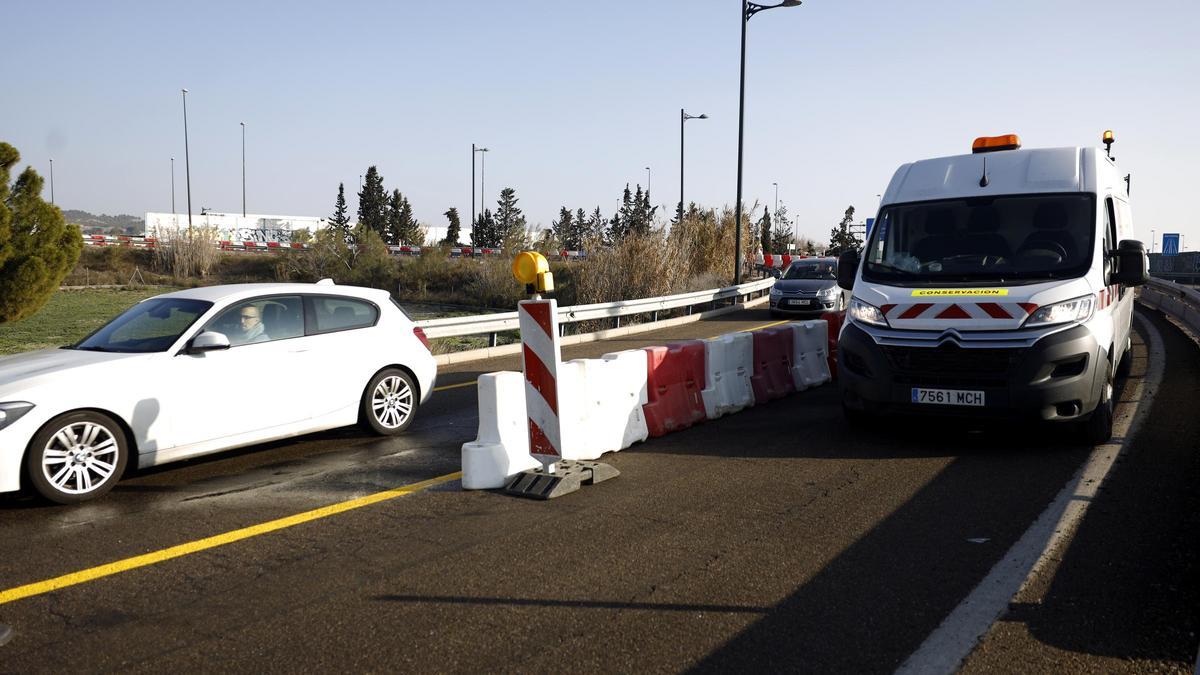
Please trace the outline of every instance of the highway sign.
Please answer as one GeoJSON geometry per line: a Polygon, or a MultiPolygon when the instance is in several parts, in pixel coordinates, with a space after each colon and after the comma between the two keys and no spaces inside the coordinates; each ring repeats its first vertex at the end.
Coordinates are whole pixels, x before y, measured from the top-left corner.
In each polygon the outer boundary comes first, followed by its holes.
{"type": "Polygon", "coordinates": [[[1179,254],[1180,235],[1177,233],[1163,233],[1162,252],[1162,256],[1175,256],[1179,254]]]}

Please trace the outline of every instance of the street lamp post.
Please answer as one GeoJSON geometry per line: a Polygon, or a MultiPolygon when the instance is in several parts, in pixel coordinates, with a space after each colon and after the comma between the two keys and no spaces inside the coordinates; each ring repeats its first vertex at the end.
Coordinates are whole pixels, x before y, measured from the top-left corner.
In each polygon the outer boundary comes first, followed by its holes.
{"type": "Polygon", "coordinates": [[[772,182],[775,190],[774,201],[774,208],[773,217],[777,219],[779,211],[778,202],[778,182],[772,182]]]}
{"type": "Polygon", "coordinates": [[[486,154],[490,149],[483,147],[476,150],[479,152],[485,154],[481,154],[480,187],[480,195],[482,199],[484,199],[486,205],[486,189],[485,185],[486,171],[486,154]]]}
{"type": "Polygon", "coordinates": [[[246,218],[246,182],[245,159],[245,122],[240,122],[242,134],[242,176],[243,218],[246,218]]]}
{"type": "Polygon", "coordinates": [[[49,159],[50,171],[50,176],[51,198],[51,203],[54,204],[55,203],[54,192],[54,182],[53,163],[53,159],[51,158],[49,159]]]}
{"type": "Polygon", "coordinates": [[[786,0],[774,5],[762,5],[747,0],[743,0],[741,15],[741,53],[739,95],[739,124],[738,139],[737,184],[735,210],[735,248],[734,281],[735,285],[741,284],[741,227],[742,205],[742,181],[744,118],[745,65],[746,43],[746,26],[750,18],[761,11],[782,7],[793,7],[801,5],[801,0],[786,0]]]}
{"type": "Polygon", "coordinates": [[[193,237],[192,224],[192,213],[190,189],[190,158],[188,146],[187,118],[186,111],[186,99],[187,89],[183,87],[182,91],[184,128],[185,136],[185,170],[187,201],[188,215],[188,236],[190,241],[193,237]]]}
{"type": "Polygon", "coordinates": [[[651,167],[647,166],[645,168],[647,172],[647,187],[646,192],[648,197],[650,191],[651,173],[651,167]]]}
{"type": "MultiPolygon", "coordinates": [[[[471,180],[472,184],[472,206],[471,225],[474,226],[476,218],[475,180],[475,161],[476,153],[484,153],[488,151],[488,149],[483,147],[478,147],[476,144],[472,143],[472,176],[471,180]]],[[[481,197],[483,192],[481,188],[481,197]]]]}
{"type": "Polygon", "coordinates": [[[176,212],[175,193],[174,158],[175,157],[170,157],[171,181],[171,198],[172,210],[173,216],[176,212]]]}
{"type": "Polygon", "coordinates": [[[689,119],[709,119],[705,113],[697,116],[688,115],[682,107],[680,113],[680,136],[681,140],[680,147],[680,196],[677,222],[681,222],[683,217],[684,209],[684,123],[689,119]]]}

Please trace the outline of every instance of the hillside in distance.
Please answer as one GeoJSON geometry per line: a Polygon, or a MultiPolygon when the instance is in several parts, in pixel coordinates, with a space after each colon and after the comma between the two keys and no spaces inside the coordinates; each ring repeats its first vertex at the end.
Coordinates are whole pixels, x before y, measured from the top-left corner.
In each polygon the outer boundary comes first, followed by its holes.
{"type": "Polygon", "coordinates": [[[85,211],[73,209],[65,209],[63,212],[65,219],[68,223],[78,224],[84,234],[135,235],[143,235],[144,227],[144,217],[124,214],[110,216],[106,214],[96,215],[85,211]]]}

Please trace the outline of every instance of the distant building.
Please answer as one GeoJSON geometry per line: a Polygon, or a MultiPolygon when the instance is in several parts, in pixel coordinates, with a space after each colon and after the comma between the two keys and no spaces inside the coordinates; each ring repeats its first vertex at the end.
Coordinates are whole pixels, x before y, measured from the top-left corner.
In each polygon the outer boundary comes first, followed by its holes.
{"type": "MultiPolygon", "coordinates": [[[[190,225],[194,228],[216,229],[218,240],[291,243],[293,232],[304,228],[312,233],[329,225],[329,219],[321,217],[266,215],[251,214],[245,215],[208,212],[199,215],[193,214],[190,225]]],[[[189,226],[187,214],[179,214],[146,212],[145,217],[145,236],[167,239],[177,232],[186,232],[189,226]]]]}

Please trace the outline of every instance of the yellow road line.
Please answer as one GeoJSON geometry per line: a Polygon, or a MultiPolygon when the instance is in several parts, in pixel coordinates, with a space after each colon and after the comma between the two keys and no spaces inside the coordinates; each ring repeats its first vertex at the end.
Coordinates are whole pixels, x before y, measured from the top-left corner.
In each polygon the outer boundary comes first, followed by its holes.
{"type": "MultiPolygon", "coordinates": [[[[752,332],[790,322],[791,321],[786,319],[757,326],[739,331],[737,332],[752,332]]],[[[716,337],[725,333],[722,333],[712,337],[716,337]]]]}
{"type": "Polygon", "coordinates": [[[255,525],[164,549],[41,581],[0,591],[0,605],[61,589],[232,543],[411,494],[460,478],[461,471],[428,480],[255,525]]]}
{"type": "Polygon", "coordinates": [[[435,392],[458,388],[470,386],[474,386],[477,382],[473,380],[468,382],[446,385],[436,387],[431,391],[435,392]]]}

